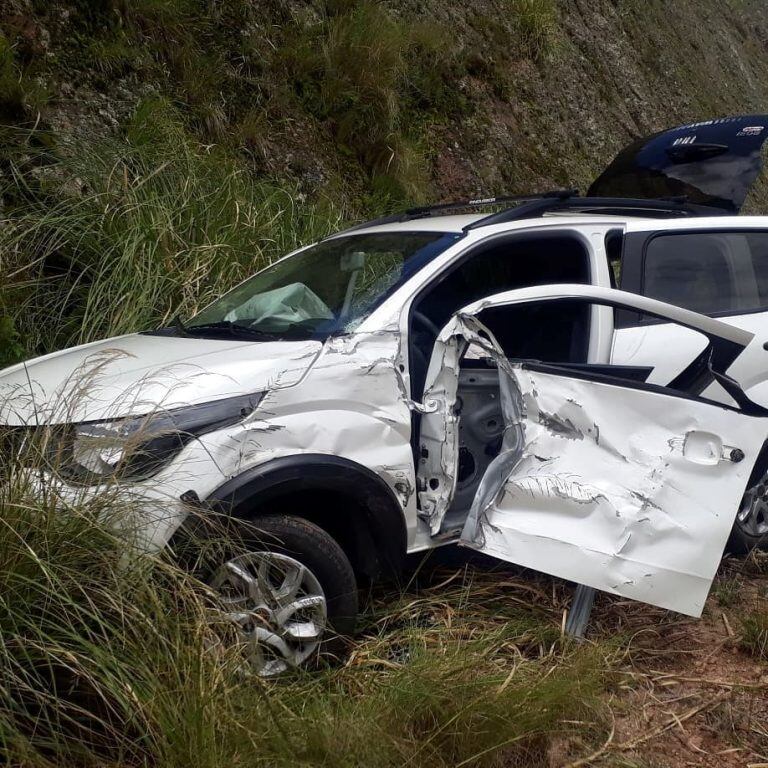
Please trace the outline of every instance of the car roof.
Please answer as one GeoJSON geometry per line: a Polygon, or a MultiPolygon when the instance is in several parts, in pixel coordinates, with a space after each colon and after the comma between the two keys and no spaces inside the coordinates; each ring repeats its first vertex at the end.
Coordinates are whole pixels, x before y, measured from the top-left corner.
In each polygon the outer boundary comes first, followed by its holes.
{"type": "MultiPolygon", "coordinates": [[[[599,214],[578,214],[548,213],[543,216],[519,219],[504,223],[491,225],[486,229],[490,232],[509,231],[541,226],[550,226],[555,223],[564,226],[579,226],[601,224],[615,225],[630,231],[708,229],[768,227],[768,216],[689,216],[668,218],[599,214]]],[[[353,231],[341,231],[332,237],[378,233],[405,232],[430,232],[461,233],[467,226],[484,218],[486,214],[466,214],[462,215],[435,215],[401,221],[361,226],[353,231]]],[[[480,233],[487,228],[483,227],[472,231],[480,233]]]]}
{"type": "MultiPolygon", "coordinates": [[[[338,235],[372,233],[399,232],[436,232],[461,233],[467,226],[484,218],[487,214],[466,214],[422,217],[399,222],[393,222],[357,228],[352,232],[339,232],[338,235]]],[[[559,223],[569,225],[594,223],[598,221],[612,221],[618,223],[625,223],[630,219],[626,217],[603,215],[573,215],[549,214],[539,217],[512,221],[502,225],[492,225],[494,230],[503,229],[520,229],[543,223],[550,225],[554,219],[559,223]]],[[[483,231],[477,228],[477,232],[483,231]]]]}

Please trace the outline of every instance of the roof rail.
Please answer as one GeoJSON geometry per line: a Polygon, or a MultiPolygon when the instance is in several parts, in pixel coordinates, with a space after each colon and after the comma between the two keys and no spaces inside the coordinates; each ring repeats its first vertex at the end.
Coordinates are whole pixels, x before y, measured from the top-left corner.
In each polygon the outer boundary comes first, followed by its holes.
{"type": "Polygon", "coordinates": [[[503,205],[509,203],[513,205],[472,222],[462,229],[467,231],[506,222],[539,217],[547,213],[562,211],[575,212],[592,212],[610,215],[640,214],[650,217],[689,216],[712,216],[728,214],[723,209],[689,203],[685,197],[653,199],[610,197],[580,197],[577,189],[564,189],[535,194],[480,198],[415,208],[363,222],[345,230],[346,233],[390,223],[404,222],[441,214],[455,210],[503,205]]]}
{"type": "Polygon", "coordinates": [[[710,206],[699,205],[688,203],[686,198],[651,199],[608,197],[581,197],[574,195],[562,198],[552,198],[532,200],[490,215],[473,222],[464,227],[464,231],[469,231],[479,228],[506,222],[538,217],[551,212],[565,211],[572,212],[593,212],[607,215],[642,214],[649,217],[692,216],[715,216],[727,214],[724,210],[710,206]]]}
{"type": "Polygon", "coordinates": [[[578,190],[572,189],[565,189],[533,194],[480,198],[457,201],[407,209],[406,211],[384,216],[357,224],[344,231],[349,232],[361,229],[392,223],[403,222],[432,216],[455,210],[503,205],[509,203],[515,203],[519,204],[539,200],[559,200],[578,195],[578,190]]]}

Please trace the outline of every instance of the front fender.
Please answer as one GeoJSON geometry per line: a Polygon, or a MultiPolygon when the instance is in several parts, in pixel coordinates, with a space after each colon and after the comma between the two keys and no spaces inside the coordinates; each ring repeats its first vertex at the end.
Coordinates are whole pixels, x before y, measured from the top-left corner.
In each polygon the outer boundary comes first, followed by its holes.
{"type": "Polygon", "coordinates": [[[402,505],[387,483],[379,475],[362,465],[342,457],[320,454],[300,454],[276,458],[251,468],[223,483],[203,500],[205,506],[219,513],[243,519],[275,512],[271,502],[300,493],[331,493],[340,500],[339,519],[358,510],[362,512],[366,529],[382,563],[388,571],[397,572],[403,564],[407,545],[407,534],[402,505]]]}

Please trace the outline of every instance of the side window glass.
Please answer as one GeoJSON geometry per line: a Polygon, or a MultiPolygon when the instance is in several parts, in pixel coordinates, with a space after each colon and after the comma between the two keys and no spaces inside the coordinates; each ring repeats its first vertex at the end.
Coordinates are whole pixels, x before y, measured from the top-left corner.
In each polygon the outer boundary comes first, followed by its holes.
{"type": "Polygon", "coordinates": [[[751,233],[744,236],[749,248],[757,286],[757,291],[761,306],[768,307],[768,233],[762,232],[751,233]]]}
{"type": "Polygon", "coordinates": [[[736,309],[736,293],[727,251],[717,239],[707,234],[675,234],[654,237],[647,246],[644,263],[643,292],[647,296],[703,313],[721,312],[736,309]]]}
{"type": "Polygon", "coordinates": [[[643,266],[643,293],[650,297],[706,314],[734,314],[768,308],[768,232],[716,232],[712,233],[689,233],[660,235],[652,238],[646,248],[643,266]]]}

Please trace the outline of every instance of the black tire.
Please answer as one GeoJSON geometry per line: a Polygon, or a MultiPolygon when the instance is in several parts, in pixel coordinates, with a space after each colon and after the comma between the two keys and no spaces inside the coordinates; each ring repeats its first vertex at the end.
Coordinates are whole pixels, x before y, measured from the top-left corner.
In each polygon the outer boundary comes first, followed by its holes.
{"type": "Polygon", "coordinates": [[[755,549],[766,549],[768,546],[768,538],[764,535],[755,536],[744,530],[740,525],[738,519],[734,523],[726,547],[726,552],[739,556],[745,556],[751,553],[755,549]]]}
{"type": "Polygon", "coordinates": [[[743,497],[725,550],[733,555],[747,555],[755,549],[768,549],[768,473],[760,477],[751,477],[743,497]]]}
{"type": "Polygon", "coordinates": [[[307,567],[318,578],[326,597],[329,622],[336,634],[341,637],[352,635],[355,631],[359,606],[357,584],[354,572],[350,562],[338,542],[320,527],[300,517],[285,515],[272,515],[258,518],[248,523],[248,529],[244,534],[244,540],[250,547],[282,553],[294,558],[307,567]]]}

